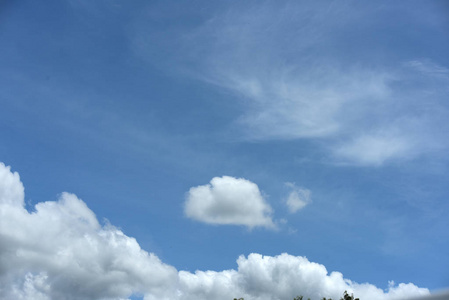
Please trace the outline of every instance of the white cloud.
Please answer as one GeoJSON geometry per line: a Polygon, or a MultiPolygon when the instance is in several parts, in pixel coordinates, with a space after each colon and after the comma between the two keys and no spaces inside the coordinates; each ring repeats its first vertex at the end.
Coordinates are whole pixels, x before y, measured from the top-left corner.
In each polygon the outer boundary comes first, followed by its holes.
{"type": "MultiPolygon", "coordinates": [[[[429,294],[428,290],[410,283],[395,285],[391,283],[387,292],[369,284],[358,284],[347,279],[339,272],[328,273],[323,265],[309,261],[304,257],[285,254],[277,256],[264,256],[255,253],[237,258],[237,270],[214,271],[178,272],[175,268],[160,261],[158,257],[141,249],[137,241],[111,225],[101,226],[93,213],[84,202],[72,194],[63,193],[58,201],[37,203],[35,212],[28,212],[24,207],[24,190],[18,174],[10,172],[10,168],[0,163],[0,299],[39,300],[59,299],[63,300],[82,299],[124,299],[134,294],[142,294],[146,300],[228,300],[238,296],[250,300],[292,299],[300,293],[315,300],[325,297],[339,298],[345,289],[364,300],[384,300],[429,294]]],[[[226,184],[242,186],[252,186],[252,194],[261,195],[256,186],[244,179],[224,178],[226,184]]]]}
{"type": "MultiPolygon", "coordinates": [[[[24,278],[22,282],[16,283],[11,284],[11,287],[7,297],[12,299],[16,299],[20,300],[22,299],[45,300],[51,300],[50,296],[51,292],[50,285],[48,282],[48,277],[45,273],[41,273],[34,275],[28,271],[24,278]]],[[[0,295],[2,295],[1,291],[0,295]]]]}
{"type": "Polygon", "coordinates": [[[198,271],[193,274],[188,272],[180,272],[181,298],[189,300],[200,299],[213,299],[222,300],[240,297],[251,300],[266,300],[291,299],[300,294],[315,300],[325,297],[332,297],[332,299],[339,299],[345,290],[364,300],[376,300],[399,299],[420,295],[428,295],[429,291],[411,284],[389,285],[388,293],[368,283],[358,284],[344,278],[342,274],[338,272],[329,273],[323,265],[311,262],[305,257],[282,254],[278,256],[264,256],[254,253],[246,257],[241,255],[237,261],[238,266],[237,270],[228,270],[220,272],[208,271],[198,271]]]}
{"type": "Polygon", "coordinates": [[[290,213],[294,213],[303,208],[308,204],[310,203],[311,199],[311,191],[307,189],[297,187],[294,183],[286,183],[286,187],[287,186],[292,189],[291,190],[288,197],[286,201],[286,204],[290,213]]]}
{"type": "Polygon", "coordinates": [[[407,66],[411,68],[415,69],[424,74],[430,75],[434,77],[446,80],[449,78],[449,69],[438,65],[429,60],[414,60],[406,63],[404,64],[407,66]]]}
{"type": "Polygon", "coordinates": [[[381,165],[388,160],[395,159],[406,159],[408,155],[413,149],[413,143],[407,140],[402,136],[362,135],[349,142],[347,142],[334,150],[334,155],[346,161],[362,165],[381,165]]]}
{"type": "MultiPolygon", "coordinates": [[[[365,30],[375,30],[375,20],[369,18],[374,8],[355,10],[350,6],[327,5],[311,1],[300,5],[290,2],[280,6],[267,2],[256,7],[242,4],[215,15],[203,24],[187,32],[178,33],[170,32],[174,45],[162,45],[173,50],[168,61],[176,63],[176,68],[187,68],[187,74],[233,92],[242,101],[243,113],[237,117],[234,124],[242,137],[249,140],[265,140],[319,139],[333,161],[365,166],[377,166],[399,160],[410,160],[418,157],[447,151],[449,144],[443,134],[449,130],[446,120],[449,116],[446,100],[449,95],[449,72],[447,68],[425,58],[397,64],[393,64],[385,58],[376,62],[355,55],[349,59],[344,53],[348,49],[334,48],[330,45],[350,44],[355,53],[366,53],[372,50],[355,40],[335,41],[336,37],[352,36],[355,27],[366,26],[365,30]],[[395,131],[395,136],[378,136],[379,131],[395,131]]],[[[148,39],[149,47],[141,46],[135,51],[151,60],[150,49],[154,48],[154,40],[148,39]]],[[[140,31],[139,41],[144,40],[140,31]]]]}
{"type": "MultiPolygon", "coordinates": [[[[384,74],[358,68],[343,71],[335,66],[321,65],[319,66],[304,66],[304,68],[289,70],[283,70],[284,66],[274,66],[271,75],[255,74],[251,81],[260,86],[257,94],[253,92],[253,87],[241,84],[247,80],[239,75],[246,72],[235,71],[220,77],[222,86],[240,93],[247,98],[251,100],[249,108],[237,121],[238,125],[242,127],[248,139],[268,140],[273,139],[327,138],[336,136],[347,130],[351,122],[361,121],[366,113],[366,105],[376,105],[375,98],[384,98],[389,93],[388,86],[389,76],[384,74]],[[307,69],[307,74],[302,73],[307,69]]],[[[268,64],[265,68],[271,68],[268,64]]]]}
{"type": "Polygon", "coordinates": [[[5,299],[94,299],[107,298],[116,299],[128,297],[132,291],[137,290],[158,295],[165,289],[174,289],[168,286],[176,283],[177,275],[176,269],[161,262],[156,256],[141,249],[136,240],[125,235],[118,229],[109,225],[101,226],[93,213],[84,202],[72,194],[63,193],[57,201],[42,202],[37,204],[34,212],[30,213],[23,207],[24,199],[23,186],[17,173],[11,173],[9,168],[0,162],[0,298],[5,299]]]}
{"type": "Polygon", "coordinates": [[[0,198],[2,205],[9,205],[17,207],[20,207],[24,205],[24,189],[23,185],[20,181],[20,177],[18,173],[10,171],[10,166],[6,166],[0,162],[0,198]]]}
{"type": "Polygon", "coordinates": [[[203,222],[212,224],[235,225],[243,225],[251,228],[259,226],[269,228],[276,228],[270,216],[272,209],[265,200],[256,184],[246,179],[227,176],[215,177],[210,181],[210,184],[194,187],[189,190],[185,204],[185,215],[190,218],[203,222]]]}

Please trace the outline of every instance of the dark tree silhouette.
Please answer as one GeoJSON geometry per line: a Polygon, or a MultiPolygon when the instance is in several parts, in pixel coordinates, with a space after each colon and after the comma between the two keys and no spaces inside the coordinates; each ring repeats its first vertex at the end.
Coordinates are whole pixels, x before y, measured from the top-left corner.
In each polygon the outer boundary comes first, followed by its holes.
{"type": "Polygon", "coordinates": [[[343,297],[339,299],[342,300],[359,300],[359,298],[354,298],[354,295],[352,294],[350,295],[346,292],[348,291],[345,291],[343,297]]]}
{"type": "MultiPolygon", "coordinates": [[[[339,299],[342,300],[361,300],[358,298],[354,298],[354,296],[353,294],[349,295],[346,290],[343,295],[344,296],[339,299]]],[[[303,296],[301,295],[294,297],[294,299],[292,300],[303,300],[303,296]]],[[[329,298],[323,297],[322,300],[332,300],[332,298],[329,298]]],[[[244,300],[244,298],[235,298],[232,300],[244,300]]],[[[310,298],[306,299],[309,300],[310,300],[310,298]]]]}

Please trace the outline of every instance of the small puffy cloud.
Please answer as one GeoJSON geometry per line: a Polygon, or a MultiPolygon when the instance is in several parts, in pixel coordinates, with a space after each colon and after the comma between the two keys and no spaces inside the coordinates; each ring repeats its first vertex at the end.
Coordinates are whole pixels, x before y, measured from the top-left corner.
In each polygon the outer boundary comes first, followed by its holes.
{"type": "Polygon", "coordinates": [[[288,197],[286,201],[286,204],[290,213],[294,213],[303,208],[308,204],[310,203],[311,199],[311,191],[307,189],[297,187],[294,183],[286,183],[287,188],[288,187],[292,189],[291,190],[288,197]]]}
{"type": "MultiPolygon", "coordinates": [[[[155,255],[142,250],[136,240],[111,225],[102,226],[84,202],[72,194],[62,193],[58,201],[39,202],[31,213],[24,208],[24,190],[18,174],[0,162],[0,299],[39,300],[59,299],[64,300],[89,299],[125,299],[133,295],[143,295],[145,300],[227,300],[239,297],[252,300],[292,299],[299,294],[315,299],[326,297],[339,298],[345,289],[364,300],[383,300],[409,298],[413,296],[428,295],[429,291],[410,283],[396,285],[391,281],[387,292],[369,283],[359,284],[344,278],[340,272],[329,273],[323,265],[311,262],[305,257],[282,254],[278,256],[265,256],[255,253],[237,258],[237,270],[180,272],[173,267],[164,263],[155,255]]],[[[246,180],[229,177],[215,178],[206,188],[215,194],[222,189],[237,192],[242,189],[247,197],[264,202],[256,185],[246,180]]]]}
{"type": "Polygon", "coordinates": [[[211,224],[234,225],[243,225],[252,228],[257,227],[276,228],[270,216],[272,211],[271,207],[265,200],[256,184],[246,179],[227,176],[222,177],[214,177],[210,182],[210,184],[194,187],[189,190],[185,204],[185,215],[195,220],[211,224]]]}

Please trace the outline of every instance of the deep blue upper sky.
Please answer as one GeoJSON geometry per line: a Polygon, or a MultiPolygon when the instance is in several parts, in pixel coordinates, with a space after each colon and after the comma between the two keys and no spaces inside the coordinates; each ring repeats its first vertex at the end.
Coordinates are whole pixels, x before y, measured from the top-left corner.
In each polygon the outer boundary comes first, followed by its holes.
{"type": "Polygon", "coordinates": [[[85,201],[101,221],[104,217],[164,261],[182,271],[234,269],[237,256],[254,252],[266,255],[288,254],[305,256],[326,266],[329,271],[337,270],[356,282],[369,282],[386,289],[389,279],[434,289],[449,287],[448,149],[449,133],[449,4],[445,1],[377,1],[373,2],[337,1],[218,1],[64,1],[7,1],[0,5],[0,160],[19,172],[25,187],[25,200],[30,211],[37,202],[55,200],[62,191],[72,192],[85,201]],[[226,175],[255,182],[273,211],[271,216],[278,229],[210,224],[189,218],[184,211],[187,194],[191,188],[208,184],[212,178],[226,175]],[[306,206],[291,214],[285,203],[293,187],[311,192],[306,206]]]}

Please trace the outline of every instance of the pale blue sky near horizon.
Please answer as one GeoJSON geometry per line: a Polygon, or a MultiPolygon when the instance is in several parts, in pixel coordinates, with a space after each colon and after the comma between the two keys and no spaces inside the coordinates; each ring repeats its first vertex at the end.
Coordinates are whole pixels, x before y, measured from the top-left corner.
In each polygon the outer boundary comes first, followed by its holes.
{"type": "Polygon", "coordinates": [[[65,191],[78,195],[101,220],[105,219],[136,239],[141,247],[181,271],[236,269],[236,258],[253,252],[268,255],[288,254],[304,256],[359,283],[368,282],[387,289],[390,279],[436,290],[449,287],[449,204],[448,165],[449,129],[449,3],[442,1],[364,1],[188,1],[69,1],[7,1],[0,4],[0,160],[19,173],[25,188],[25,201],[30,212],[37,202],[55,200],[65,191]],[[278,229],[234,225],[208,224],[188,217],[184,210],[189,190],[226,175],[255,182],[272,210],[271,217],[278,229]],[[311,191],[306,206],[292,213],[285,204],[293,186],[311,191]]]}

